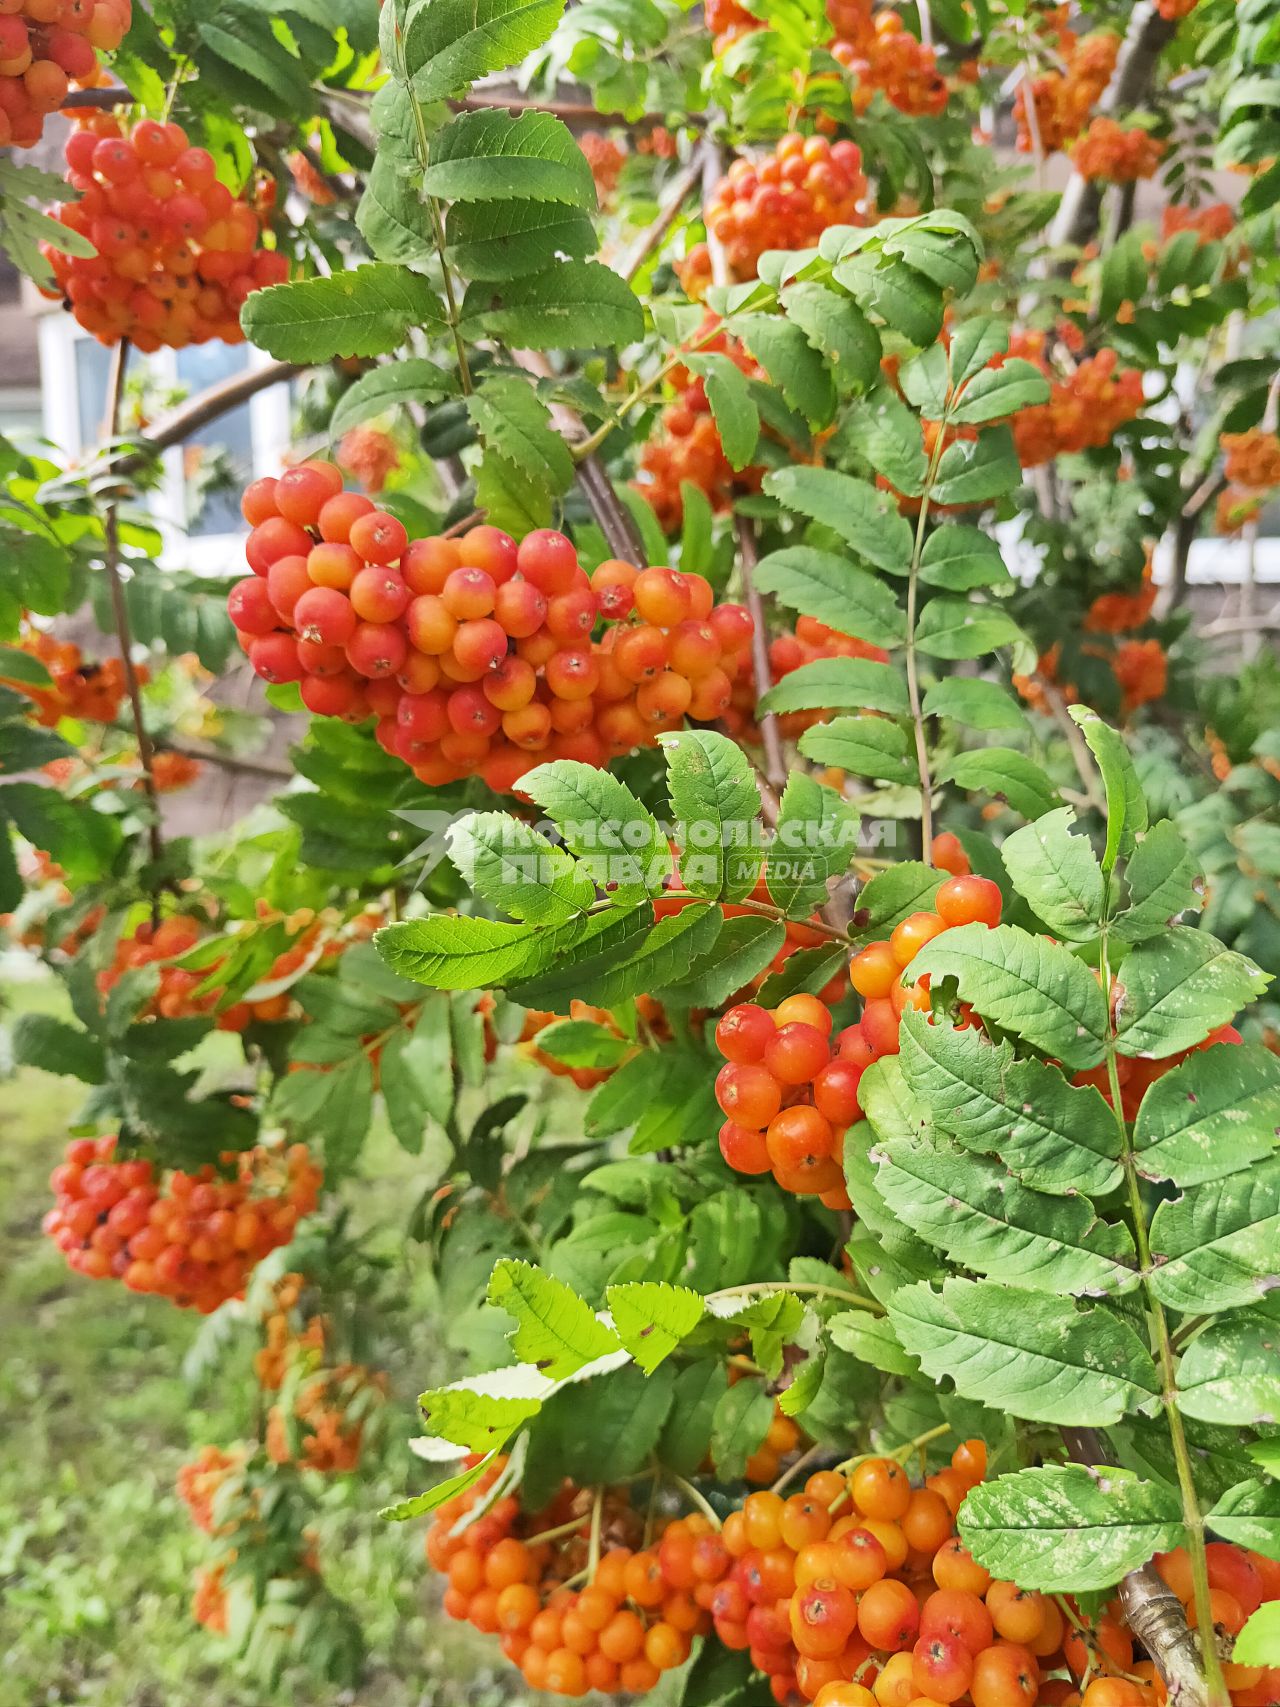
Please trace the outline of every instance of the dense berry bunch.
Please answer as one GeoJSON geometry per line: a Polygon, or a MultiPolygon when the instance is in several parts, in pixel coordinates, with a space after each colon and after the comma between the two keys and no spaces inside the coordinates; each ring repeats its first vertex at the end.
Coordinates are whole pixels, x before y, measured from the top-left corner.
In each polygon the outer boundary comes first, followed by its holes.
{"type": "Polygon", "coordinates": [[[227,1452],[211,1444],[201,1448],[195,1459],[180,1467],[176,1483],[178,1495],[187,1506],[192,1521],[203,1533],[214,1535],[219,1527],[215,1513],[215,1506],[222,1488],[229,1478],[241,1470],[244,1460],[243,1450],[237,1449],[227,1452]]]}
{"type": "Polygon", "coordinates": [[[120,1278],[132,1291],[162,1293],[180,1306],[208,1313],[242,1292],[250,1271],[271,1251],[289,1242],[300,1219],[316,1208],[322,1175],[303,1144],[279,1153],[257,1150],[223,1158],[233,1175],[220,1175],[208,1164],[195,1175],[176,1169],[162,1186],[148,1159],[115,1159],[116,1138],[72,1140],[50,1179],[56,1202],[42,1224],[74,1270],[93,1279],[120,1278]]]}
{"type": "Polygon", "coordinates": [[[934,49],[909,32],[898,13],[888,7],[873,15],[872,0],[827,0],[826,13],[836,38],[828,48],[854,79],[853,98],[856,110],[864,110],[875,91],[881,91],[898,110],[913,116],[942,113],[947,101],[947,83],[938,68],[934,49]]]}
{"type": "Polygon", "coordinates": [[[1148,558],[1139,587],[1132,593],[1110,592],[1098,595],[1092,602],[1085,613],[1083,625],[1086,632],[1120,634],[1139,628],[1147,621],[1154,606],[1157,591],[1152,575],[1151,562],[1148,558]]]}
{"type": "Polygon", "coordinates": [[[252,527],[245,551],[254,574],[233,588],[228,607],[252,666],[267,681],[298,681],[308,710],[356,722],[376,715],[378,741],[432,787],[476,774],[498,792],[511,792],[524,774],[545,759],[562,758],[600,765],[681,725],[684,718],[713,721],[727,705],[750,644],[752,620],[740,605],[715,605],[711,588],[702,577],[608,560],[588,576],[567,537],[548,529],[530,533],[520,545],[494,527],[477,527],[459,539],[438,537],[409,541],[404,525],[356,492],[343,492],[341,474],[331,464],[310,462],[248,488],[243,509],[252,527]]]}
{"type": "Polygon", "coordinates": [[[805,137],[793,132],[781,137],[772,155],[758,161],[737,158],[715,188],[703,214],[708,231],[721,243],[733,275],[741,281],[753,277],[760,257],[766,250],[801,248],[815,243],[828,226],[864,223],[859,209],[867,190],[860,149],[848,139],[831,143],[823,136],[805,137]]]}
{"type": "Polygon", "coordinates": [[[337,461],[341,468],[355,478],[367,492],[376,495],[383,490],[389,477],[400,465],[400,450],[391,435],[373,426],[361,425],[349,430],[340,441],[337,452],[337,461]]]}
{"type": "MultiPolygon", "coordinates": [[[[737,494],[759,491],[765,469],[756,464],[737,471],[726,456],[702,378],[681,367],[673,376],[676,397],[663,411],[656,430],[641,450],[639,491],[654,510],[666,532],[679,530],[683,515],[682,483],[687,481],[703,492],[717,513],[728,509],[737,494]]],[[[727,355],[748,378],[760,378],[760,369],[739,343],[722,333],[709,341],[699,341],[703,350],[727,355]]],[[[691,295],[699,294],[689,278],[685,286],[691,295]]],[[[698,249],[689,256],[690,265],[697,265],[698,249]]]]}
{"type": "Polygon", "coordinates": [[[16,678],[0,677],[2,685],[33,700],[35,722],[52,729],[63,717],[106,723],[114,722],[127,689],[121,660],[112,658],[98,664],[86,663],[77,644],[56,639],[51,633],[32,629],[23,635],[16,647],[44,666],[50,678],[49,685],[34,685],[16,678]]]}
{"type": "MultiPolygon", "coordinates": [[[[225,989],[209,980],[215,977],[223,961],[215,960],[196,969],[170,964],[193,950],[206,932],[200,919],[182,914],[156,924],[142,920],[133,931],[117,938],[112,965],[95,975],[99,995],[105,998],[127,972],[152,964],[159,964],[159,980],[155,992],[140,1008],[135,1018],[175,1019],[214,1014],[217,1030],[241,1032],[252,1022],[274,1022],[284,1019],[291,1009],[288,992],[225,1004],[225,989]]],[[[305,924],[295,945],[277,956],[262,982],[268,983],[289,977],[308,961],[320,925],[314,921],[305,924]]]]}
{"type": "Polygon", "coordinates": [[[1021,79],[1015,95],[1015,114],[1018,125],[1018,147],[1021,151],[1051,153],[1062,149],[1085,128],[1091,110],[1108,85],[1119,55],[1120,36],[1106,31],[1094,32],[1077,39],[1064,25],[1057,34],[1057,53],[1066,66],[1064,72],[1050,71],[1031,80],[1021,79]],[[1034,134],[1027,106],[1028,86],[1035,120],[1034,134]]]}
{"type": "Polygon", "coordinates": [[[1252,491],[1264,491],[1280,485],[1280,438],[1276,432],[1255,428],[1236,434],[1223,434],[1220,441],[1225,455],[1224,476],[1230,484],[1252,491]]]}
{"type": "Polygon", "coordinates": [[[656,1546],[642,1547],[643,1521],[622,1490],[605,1490],[598,1525],[605,1546],[581,1590],[565,1586],[591,1568],[592,1495],[568,1485],[537,1515],[524,1515],[515,1496],[503,1496],[459,1534],[452,1532],[493,1485],[504,1466],[499,1459],[472,1488],[441,1505],[425,1540],[426,1557],[448,1577],[444,1611],[486,1633],[500,1635],[503,1654],[521,1669],[531,1688],[577,1697],[593,1689],[606,1693],[644,1693],[688,1657],[694,1637],[711,1631],[710,1595],[730,1564],[728,1552],[709,1520],[698,1515],[668,1524],[656,1546]]]}
{"type": "Polygon", "coordinates": [[[626,150],[613,138],[600,132],[586,131],[579,138],[579,146],[590,167],[598,196],[602,204],[607,202],[616,190],[622,169],[627,159],[626,150]]]}
{"type": "Polygon", "coordinates": [[[102,343],[113,344],[126,337],[145,352],[220,339],[231,344],[242,341],[239,313],[251,291],[285,280],[289,265],[283,253],[260,249],[261,226],[257,211],[218,180],[212,154],[191,145],[178,124],[142,119],[127,134],[111,113],[82,112],[67,143],[68,183],[81,197],[54,210],[56,220],[92,242],[97,252],[93,257],[71,256],[46,247],[58,290],[78,323],[102,343]]]}
{"type": "Polygon", "coordinates": [[[1080,361],[1067,378],[1061,378],[1049,364],[1046,353],[1047,336],[1041,332],[1014,331],[1007,355],[991,364],[998,367],[1006,357],[1018,356],[1039,366],[1051,383],[1050,401],[1018,410],[1010,419],[1018,458],[1024,467],[1034,467],[1063,454],[1072,454],[1105,446],[1120,427],[1140,414],[1144,401],[1141,371],[1130,368],[1119,369],[1115,350],[1105,349],[1080,361]]]}
{"type": "Polygon", "coordinates": [[[385,1398],[385,1378],[356,1363],[326,1363],[329,1322],[323,1315],[301,1309],[307,1278],[296,1271],[283,1275],[272,1288],[272,1304],[264,1318],[264,1344],[255,1355],[254,1371],[263,1392],[282,1392],[282,1400],[269,1407],[264,1448],[273,1464],[295,1463],[301,1468],[324,1472],[347,1471],[357,1469],[366,1440],[366,1426],[385,1398]]]}
{"type": "Polygon", "coordinates": [[[1094,119],[1070,150],[1071,159],[1077,171],[1086,179],[1100,179],[1116,183],[1127,183],[1154,176],[1165,146],[1141,127],[1125,127],[1109,117],[1101,116],[1094,119]]]}
{"type": "MultiPolygon", "coordinates": [[[[1240,1044],[1243,1038],[1233,1025],[1222,1025],[1211,1032],[1199,1043],[1159,1059],[1143,1056],[1119,1055],[1117,1061],[1117,1076],[1121,1089],[1122,1112],[1127,1122],[1135,1119],[1142,1100],[1150,1086],[1193,1054],[1220,1044],[1240,1044]]],[[[1109,1072],[1106,1065],[1077,1074],[1073,1083],[1095,1086],[1110,1103],[1111,1096],[1109,1072]]]]}
{"type": "Polygon", "coordinates": [[[1122,692],[1122,710],[1127,716],[1143,705],[1156,701],[1163,697],[1167,687],[1168,673],[1168,659],[1161,642],[1154,637],[1143,640],[1127,639],[1117,649],[1110,663],[1122,692]]]}
{"type": "Polygon", "coordinates": [[[1161,238],[1166,242],[1183,231],[1191,230],[1197,233],[1202,244],[1214,241],[1225,241],[1235,229],[1235,214],[1225,201],[1194,208],[1171,204],[1163,209],[1161,219],[1161,238]]]}
{"type": "MultiPolygon", "coordinates": [[[[794,632],[777,636],[770,645],[769,658],[771,673],[775,684],[800,667],[820,660],[839,657],[857,658],[886,663],[889,655],[884,649],[872,645],[856,637],[842,634],[811,617],[802,616],[797,619],[794,632]]],[[[785,713],[779,719],[783,733],[790,737],[797,736],[814,723],[823,720],[829,713],[819,710],[785,713]]]]}
{"type": "MultiPolygon", "coordinates": [[[[1280,1601],[1280,1564],[1264,1555],[1221,1541],[1210,1541],[1205,1549],[1215,1636],[1225,1649],[1260,1605],[1280,1601]]],[[[1280,1697],[1280,1667],[1265,1668],[1229,1662],[1222,1668],[1234,1707],[1271,1707],[1280,1697]]],[[[1191,1559],[1182,1546],[1155,1556],[1153,1563],[1157,1572],[1182,1603],[1190,1627],[1197,1627],[1191,1559]]]]}
{"type": "Polygon", "coordinates": [[[111,52],[119,45],[132,24],[130,0],[10,0],[0,10],[0,146],[32,147],[40,141],[45,119],[63,104],[72,84],[93,85],[99,78],[98,51],[111,52]]]}

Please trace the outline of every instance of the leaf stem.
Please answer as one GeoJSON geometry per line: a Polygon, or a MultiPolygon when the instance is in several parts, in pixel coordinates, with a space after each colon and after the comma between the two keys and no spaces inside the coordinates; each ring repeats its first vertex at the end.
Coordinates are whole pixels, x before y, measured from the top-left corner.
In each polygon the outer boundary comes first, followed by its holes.
{"type": "Polygon", "coordinates": [[[928,750],[923,718],[916,647],[916,629],[918,605],[919,572],[925,538],[931,492],[944,449],[947,412],[945,407],[935,443],[929,458],[914,538],[907,588],[905,659],[909,705],[913,725],[916,759],[921,791],[921,823],[922,857],[928,861],[932,840],[932,788],[928,750]]]}
{"type": "Polygon", "coordinates": [[[839,1299],[854,1307],[868,1310],[876,1314],[884,1314],[883,1308],[877,1301],[842,1288],[821,1283],[801,1283],[761,1281],[725,1288],[706,1295],[708,1301],[752,1295],[764,1295],[781,1292],[839,1299]]]}
{"type": "Polygon", "coordinates": [[[690,1482],[683,1477],[665,1468],[662,1474],[687,1497],[709,1520],[717,1532],[722,1528],[721,1519],[702,1493],[690,1482]]]}
{"type": "Polygon", "coordinates": [[[590,1520],[588,1559],[586,1568],[589,1579],[594,1579],[600,1558],[604,1488],[601,1484],[595,1489],[590,1520]]]}
{"type": "Polygon", "coordinates": [[[1176,1468],[1193,1582],[1196,1613],[1209,1707],[1229,1707],[1229,1697],[1213,1635],[1214,1627],[1205,1546],[1205,1531],[1183,1419],[1177,1401],[1175,1354],[1167,1314],[1150,1286],[1151,1254],[1146,1214],[1131,1136],[1124,1117],[1113,1012],[1113,975],[1111,967],[1109,938],[1111,882],[1109,878],[1107,901],[1099,936],[1099,965],[1107,1012],[1105,1055],[1110,1098],[1120,1140],[1122,1164],[1146,1301],[1154,1332],[1162,1385],[1161,1397],[1176,1468]]]}
{"type": "Polygon", "coordinates": [[[581,1516],[555,1527],[523,1539],[523,1544],[528,1548],[553,1542],[581,1532],[584,1520],[581,1516]]]}
{"type": "Polygon", "coordinates": [[[780,1494],[785,1487],[813,1462],[824,1454],[828,1449],[821,1443],[817,1443],[804,1452],[794,1463],[781,1473],[769,1490],[771,1493],[780,1494]]]}

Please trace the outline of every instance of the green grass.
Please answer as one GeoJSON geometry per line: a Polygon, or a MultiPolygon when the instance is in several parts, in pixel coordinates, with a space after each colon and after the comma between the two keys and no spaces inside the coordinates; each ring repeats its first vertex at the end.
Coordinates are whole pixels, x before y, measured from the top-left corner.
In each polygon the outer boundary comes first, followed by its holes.
{"type": "MultiPolygon", "coordinates": [[[[230,1443],[245,1434],[253,1393],[244,1345],[195,1392],[184,1382],[181,1365],[201,1320],[167,1304],[73,1275],[39,1227],[50,1202],[46,1176],[58,1160],[80,1092],[75,1082],[23,1069],[0,1085],[0,1648],[0,1707],[90,1703],[96,1707],[306,1707],[493,1707],[522,1700],[518,1675],[503,1664],[494,1644],[446,1621],[438,1611],[438,1583],[421,1558],[423,1523],[389,1526],[376,1517],[377,1506],[420,1482],[402,1445],[412,1426],[412,1394],[453,1373],[433,1340],[430,1282],[402,1252],[414,1336],[391,1371],[398,1436],[381,1468],[323,1486],[318,1548],[328,1583],[355,1608],[370,1648],[366,1678],[350,1693],[300,1667],[274,1684],[243,1674],[223,1644],[193,1623],[189,1610],[191,1572],[208,1550],[173,1491],[177,1469],[199,1443],[230,1443]]],[[[392,1146],[378,1145],[368,1164],[371,1179],[352,1191],[357,1219],[367,1224],[401,1224],[415,1164],[392,1146]]],[[[7,991],[9,1007],[58,1011],[58,986],[26,982],[7,991]]]]}

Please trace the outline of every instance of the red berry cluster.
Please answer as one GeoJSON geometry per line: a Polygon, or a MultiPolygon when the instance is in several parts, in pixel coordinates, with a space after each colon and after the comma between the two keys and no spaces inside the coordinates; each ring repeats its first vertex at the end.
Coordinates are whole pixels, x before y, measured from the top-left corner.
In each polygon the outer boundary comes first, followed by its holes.
{"type": "Polygon", "coordinates": [[[309,462],[249,487],[242,506],[252,528],[245,551],[254,574],[233,588],[228,607],[252,666],[266,681],[300,681],[303,702],[312,712],[358,721],[376,715],[378,741],[432,787],[477,774],[497,792],[511,792],[525,773],[548,758],[600,765],[681,725],[684,718],[713,721],[730,702],[734,679],[745,666],[753,625],[743,606],[718,604],[703,577],[609,560],[588,576],[564,534],[538,529],[519,544],[494,527],[477,527],[459,539],[435,537],[410,541],[402,524],[358,493],[343,491],[341,473],[329,463],[309,462]]]}
{"type": "MultiPolygon", "coordinates": [[[[1122,1112],[1126,1121],[1134,1120],[1146,1091],[1160,1078],[1194,1054],[1218,1044],[1240,1044],[1243,1040],[1238,1030],[1229,1024],[1215,1029],[1199,1043],[1159,1060],[1144,1056],[1118,1056],[1117,1075],[1121,1089],[1122,1112]]],[[[1096,1086],[1107,1100],[1111,1101],[1109,1074],[1105,1065],[1076,1075],[1074,1084],[1096,1086]]]]}
{"type": "Polygon", "coordinates": [[[18,679],[0,676],[1,685],[30,698],[35,708],[35,722],[50,729],[66,716],[92,722],[113,723],[127,690],[121,660],[112,658],[98,664],[86,663],[77,644],[56,639],[52,634],[34,629],[24,634],[13,650],[21,650],[43,665],[51,678],[49,686],[37,686],[18,679]]]}
{"type": "Polygon", "coordinates": [[[642,1693],[652,1688],[662,1674],[687,1660],[694,1637],[711,1631],[710,1596],[732,1561],[709,1520],[698,1515],[667,1525],[657,1546],[639,1547],[644,1524],[623,1490],[605,1490],[599,1528],[607,1546],[579,1591],[565,1585],[590,1567],[591,1494],[568,1484],[543,1511],[527,1517],[512,1494],[501,1497],[457,1535],[452,1530],[491,1488],[505,1465],[498,1459],[475,1486],[440,1506],[425,1540],[426,1558],[448,1577],[444,1611],[485,1633],[500,1635],[502,1652],[520,1668],[530,1687],[575,1697],[594,1689],[606,1693],[642,1693]]]}
{"type": "MultiPolygon", "coordinates": [[[[687,481],[703,492],[716,512],[727,511],[736,495],[759,491],[765,469],[757,464],[736,471],[726,456],[702,378],[681,367],[673,376],[676,399],[664,408],[656,430],[643,447],[640,458],[641,479],[636,487],[653,509],[665,531],[674,532],[681,526],[683,511],[682,483],[687,481]]],[[[699,349],[727,355],[748,378],[759,378],[761,370],[739,343],[722,333],[709,341],[699,340],[699,349]]],[[[698,294],[685,282],[690,295],[698,294]]],[[[697,250],[689,258],[694,263],[697,250]]]]}
{"type": "Polygon", "coordinates": [[[873,15],[872,0],[827,0],[826,15],[836,35],[829,52],[854,78],[853,99],[856,110],[863,111],[878,90],[899,110],[912,116],[937,115],[945,109],[948,93],[946,81],[938,68],[935,51],[910,32],[897,12],[887,8],[873,15]]]}
{"type": "Polygon", "coordinates": [[[621,172],[627,158],[627,151],[613,138],[600,132],[586,131],[578,138],[579,146],[590,167],[598,196],[602,204],[607,202],[616,191],[621,172]]]}
{"type": "MultiPolygon", "coordinates": [[[[812,617],[802,616],[797,619],[794,632],[780,635],[771,642],[769,657],[772,676],[775,684],[800,667],[824,659],[839,657],[858,658],[887,663],[889,655],[885,650],[855,637],[840,633],[812,617]]],[[[831,714],[821,710],[785,713],[778,719],[783,733],[793,738],[831,714]]]]}
{"type": "Polygon", "coordinates": [[[1138,589],[1133,593],[1110,592],[1098,595],[1087,609],[1083,623],[1085,632],[1097,633],[1122,634],[1141,627],[1148,619],[1154,606],[1157,590],[1153,579],[1151,561],[1148,557],[1138,589]]]}
{"type": "Polygon", "coordinates": [[[286,280],[289,262],[281,252],[260,249],[261,227],[257,211],[218,180],[212,154],[190,145],[183,127],[144,118],[127,135],[112,113],[84,112],[67,142],[68,182],[81,197],[52,211],[55,219],[92,242],[97,253],[87,258],[45,248],[59,293],[79,324],[106,345],[127,337],[143,352],[219,339],[229,343],[242,342],[239,312],[253,290],[286,280]]]}
{"type": "Polygon", "coordinates": [[[239,1472],[245,1462],[242,1448],[228,1452],[210,1443],[202,1447],[195,1458],[180,1467],[176,1481],[177,1493],[187,1507],[193,1524],[205,1534],[214,1535],[218,1530],[214,1507],[221,1489],[230,1476],[239,1472]]]}
{"type": "Polygon", "coordinates": [[[162,1188],[150,1160],[115,1158],[116,1138],[72,1140],[50,1180],[57,1201],[42,1225],[75,1271],[96,1279],[119,1278],[133,1291],[164,1294],[180,1306],[208,1313],[242,1292],[250,1272],[267,1253],[289,1242],[300,1219],[316,1208],[322,1175],[303,1144],[278,1154],[262,1149],[224,1157],[235,1177],[220,1176],[210,1164],[193,1174],[176,1169],[162,1188]]]}
{"type": "Polygon", "coordinates": [[[1196,232],[1202,245],[1214,241],[1223,242],[1235,231],[1236,221],[1232,208],[1224,201],[1193,208],[1171,203],[1163,209],[1161,219],[1161,237],[1165,243],[1183,231],[1190,230],[1196,232]]]}
{"type": "Polygon", "coordinates": [[[1067,7],[1062,7],[1052,16],[1060,21],[1048,49],[1065,64],[1065,71],[1049,71],[1029,81],[1035,122],[1034,132],[1027,106],[1028,79],[1019,80],[1014,105],[1018,128],[1018,148],[1024,152],[1048,154],[1062,149],[1085,128],[1090,112],[1109,84],[1117,61],[1121,37],[1108,31],[1097,31],[1078,38],[1066,26],[1067,7]]]}
{"type": "Polygon", "coordinates": [[[1228,483],[1252,491],[1264,491],[1280,485],[1280,435],[1262,428],[1254,428],[1237,434],[1222,434],[1220,441],[1225,457],[1223,473],[1228,483]]]}
{"type": "Polygon", "coordinates": [[[385,1378],[354,1362],[326,1364],[328,1319],[321,1314],[300,1312],[307,1277],[294,1271],[282,1276],[272,1288],[272,1304],[264,1318],[264,1343],[254,1358],[254,1372],[264,1393],[286,1390],[291,1404],[276,1402],[268,1410],[265,1437],[265,1453],[274,1464],[290,1463],[323,1473],[352,1471],[358,1467],[366,1440],[366,1425],[385,1397],[385,1378]]]}
{"type": "Polygon", "coordinates": [[[45,119],[64,103],[72,83],[91,86],[99,79],[98,51],[110,52],[119,46],[132,23],[131,0],[10,0],[0,10],[0,146],[32,147],[40,141],[45,119]]]}
{"type": "MultiPolygon", "coordinates": [[[[757,162],[740,156],[716,185],[703,214],[708,231],[722,244],[734,277],[742,281],[754,277],[760,256],[767,250],[802,248],[815,243],[828,226],[865,223],[859,208],[868,189],[859,148],[849,139],[832,143],[822,136],[805,137],[792,131],[779,140],[772,155],[757,162]]],[[[693,278],[710,269],[700,266],[696,250],[687,264],[693,278]]]]}
{"type": "Polygon", "coordinates": [[[762,27],[762,20],[747,11],[734,0],[707,0],[704,9],[704,21],[713,38],[713,50],[718,56],[740,35],[762,27]]]}
{"type": "MultiPolygon", "coordinates": [[[[1214,1631],[1210,1639],[1233,1639],[1260,1605],[1280,1600],[1280,1564],[1266,1556],[1224,1541],[1211,1541],[1205,1547],[1214,1631]]],[[[1229,1662],[1222,1668],[1234,1707],[1272,1707],[1280,1697],[1280,1667],[1265,1668],[1229,1662]]],[[[1190,1627],[1197,1628],[1192,1565],[1185,1548],[1155,1555],[1153,1563],[1159,1575],[1181,1601],[1190,1627]]],[[[1115,1703],[1113,1707],[1129,1707],[1129,1703],[1115,1703]]]]}
{"type": "Polygon", "coordinates": [[[1122,710],[1127,716],[1144,704],[1159,700],[1166,692],[1168,676],[1168,661],[1166,653],[1159,639],[1149,638],[1144,640],[1127,639],[1118,646],[1111,660],[1111,665],[1122,692],[1122,710]]]}
{"type": "MultiPolygon", "coordinates": [[[[157,962],[160,966],[158,987],[135,1018],[178,1019],[214,1013],[217,1030],[242,1032],[252,1022],[275,1022],[286,1018],[292,1005],[287,991],[252,1002],[242,1000],[222,1007],[225,991],[217,986],[201,991],[222,963],[217,960],[194,970],[168,963],[190,952],[205,934],[200,920],[186,914],[165,919],[157,925],[146,920],[116,941],[113,964],[96,975],[98,994],[105,998],[126,972],[157,962]]],[[[275,958],[263,981],[269,982],[294,975],[308,959],[321,925],[308,921],[295,944],[275,958]]]]}
{"type": "Polygon", "coordinates": [[[1127,183],[1153,176],[1164,151],[1164,144],[1140,127],[1124,127],[1108,116],[1099,116],[1092,121],[1070,150],[1070,156],[1077,171],[1086,179],[1100,179],[1115,183],[1127,183]]]}
{"type": "MultiPolygon", "coordinates": [[[[1107,445],[1118,428],[1135,418],[1144,406],[1142,375],[1138,369],[1119,368],[1115,351],[1107,348],[1078,362],[1068,378],[1061,378],[1050,365],[1046,352],[1047,337],[1044,332],[1014,331],[1006,356],[1023,358],[1039,366],[1051,383],[1050,401],[1018,410],[1009,420],[1022,467],[1034,467],[1063,454],[1074,454],[1107,445]]],[[[990,365],[999,367],[1007,357],[1001,356],[990,365]]]]}

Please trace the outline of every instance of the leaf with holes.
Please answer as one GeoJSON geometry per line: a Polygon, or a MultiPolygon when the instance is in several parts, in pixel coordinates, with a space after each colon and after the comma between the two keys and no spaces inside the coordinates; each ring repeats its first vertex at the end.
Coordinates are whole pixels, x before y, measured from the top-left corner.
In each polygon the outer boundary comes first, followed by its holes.
{"type": "Polygon", "coordinates": [[[561,1379],[618,1350],[621,1341],[568,1286],[528,1262],[505,1258],[495,1266],[487,1292],[487,1303],[513,1317],[516,1324],[508,1339],[516,1359],[531,1364],[551,1380],[561,1379]]]}
{"type": "Polygon", "coordinates": [[[1178,1187],[1189,1187],[1251,1168],[1274,1154],[1280,1134],[1280,1059],[1261,1045],[1224,1043],[1193,1053],[1150,1086],[1139,1107],[1133,1137],[1138,1169],[1146,1178],[1171,1180],[1178,1187]]]}

